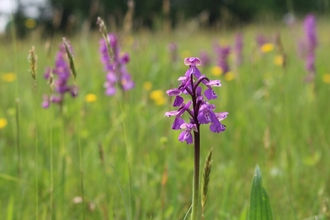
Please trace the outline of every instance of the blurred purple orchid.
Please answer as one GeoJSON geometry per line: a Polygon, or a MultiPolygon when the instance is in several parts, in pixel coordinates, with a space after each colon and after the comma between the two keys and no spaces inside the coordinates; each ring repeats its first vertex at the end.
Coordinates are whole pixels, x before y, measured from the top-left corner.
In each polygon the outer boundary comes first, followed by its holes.
{"type": "MultiPolygon", "coordinates": [[[[70,79],[71,73],[70,66],[67,60],[67,54],[64,43],[59,44],[59,50],[56,55],[55,62],[55,68],[47,68],[44,74],[44,78],[47,79],[49,83],[53,90],[53,94],[51,96],[43,95],[43,99],[42,108],[48,108],[51,103],[57,103],[61,106],[63,105],[63,101],[65,93],[69,93],[73,97],[77,97],[77,87],[74,85],[68,85],[69,77],[70,79]]],[[[70,45],[70,51],[73,55],[72,48],[70,45]]]]}
{"type": "Polygon", "coordinates": [[[106,95],[111,96],[116,93],[116,84],[124,91],[130,90],[134,87],[134,83],[129,73],[126,68],[126,64],[129,62],[130,58],[127,53],[120,55],[120,49],[118,45],[117,37],[111,33],[107,35],[110,42],[110,52],[107,46],[105,38],[100,40],[100,47],[99,51],[101,55],[101,62],[103,63],[104,69],[106,73],[106,81],[104,85],[106,90],[106,95]]]}
{"type": "Polygon", "coordinates": [[[315,52],[318,44],[317,40],[316,27],[316,19],[314,15],[313,14],[309,14],[305,17],[304,22],[304,39],[299,42],[298,49],[299,54],[305,59],[305,67],[308,73],[305,79],[307,82],[311,82],[315,77],[316,70],[315,65],[315,52]]]}
{"type": "Polygon", "coordinates": [[[218,65],[221,69],[223,74],[226,74],[229,70],[228,58],[230,53],[231,48],[229,46],[225,46],[215,45],[215,51],[217,55],[217,67],[218,65]]]}

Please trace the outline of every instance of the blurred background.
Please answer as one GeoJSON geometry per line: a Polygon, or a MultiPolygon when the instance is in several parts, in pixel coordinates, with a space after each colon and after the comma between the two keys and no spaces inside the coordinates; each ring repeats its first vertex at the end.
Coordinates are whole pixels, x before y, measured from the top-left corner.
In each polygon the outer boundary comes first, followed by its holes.
{"type": "Polygon", "coordinates": [[[0,0],[0,28],[1,36],[10,33],[10,21],[15,21],[16,32],[19,37],[24,37],[34,30],[36,30],[43,36],[47,36],[52,35],[57,32],[67,35],[73,34],[79,31],[87,31],[96,28],[96,17],[100,16],[104,18],[106,22],[110,24],[109,30],[115,31],[119,29],[129,31],[139,30],[143,28],[154,30],[164,29],[167,31],[188,24],[208,28],[234,27],[255,21],[263,21],[267,22],[276,21],[282,21],[288,23],[294,22],[296,18],[300,18],[307,13],[311,12],[318,15],[327,15],[329,12],[329,4],[330,0],[202,0],[204,1],[193,0],[80,0],[0,0]]]}

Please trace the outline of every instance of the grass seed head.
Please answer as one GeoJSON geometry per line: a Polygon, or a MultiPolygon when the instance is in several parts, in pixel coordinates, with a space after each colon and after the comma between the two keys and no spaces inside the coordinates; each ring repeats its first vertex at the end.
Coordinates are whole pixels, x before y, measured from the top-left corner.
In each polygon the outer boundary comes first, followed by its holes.
{"type": "Polygon", "coordinates": [[[36,80],[37,70],[37,60],[38,58],[36,53],[35,48],[33,45],[30,51],[29,50],[28,60],[30,64],[30,70],[29,70],[34,80],[36,80]]]}
{"type": "Polygon", "coordinates": [[[204,167],[202,186],[202,198],[201,200],[202,210],[206,209],[205,208],[206,202],[207,202],[207,198],[208,186],[210,177],[212,162],[212,153],[213,149],[212,147],[206,159],[206,161],[204,167]]]}

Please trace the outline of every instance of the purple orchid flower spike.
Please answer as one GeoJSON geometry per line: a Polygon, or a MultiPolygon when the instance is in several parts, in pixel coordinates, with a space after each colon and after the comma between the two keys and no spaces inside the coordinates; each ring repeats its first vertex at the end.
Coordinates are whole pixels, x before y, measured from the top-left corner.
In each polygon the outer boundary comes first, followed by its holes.
{"type": "Polygon", "coordinates": [[[191,219],[194,220],[200,219],[198,215],[198,211],[200,203],[199,198],[200,189],[199,185],[200,179],[199,180],[200,162],[200,125],[205,124],[210,124],[210,132],[219,133],[225,131],[226,127],[221,123],[227,116],[229,112],[214,112],[216,107],[215,105],[208,103],[208,100],[212,100],[218,98],[213,88],[222,86],[220,80],[211,80],[200,72],[198,68],[201,64],[200,58],[190,57],[189,58],[185,58],[184,63],[188,66],[188,70],[186,71],[184,76],[179,77],[180,85],[176,88],[168,90],[167,95],[175,97],[173,104],[173,107],[177,107],[177,110],[166,112],[164,116],[171,117],[175,117],[172,127],[173,130],[181,130],[178,139],[181,142],[185,142],[188,144],[194,144],[194,173],[193,182],[192,205],[192,210],[191,219]],[[185,102],[184,96],[188,96],[188,98],[185,102]],[[183,116],[188,115],[188,120],[183,116]],[[206,89],[203,94],[203,88],[207,88],[206,89]]]}
{"type": "MultiPolygon", "coordinates": [[[[53,94],[50,96],[44,95],[43,99],[42,108],[48,108],[51,103],[58,103],[62,107],[65,94],[68,93],[73,97],[75,97],[79,94],[77,92],[78,88],[74,85],[69,85],[69,80],[71,75],[71,71],[64,43],[60,43],[59,50],[56,55],[55,62],[55,68],[47,68],[44,74],[44,78],[49,81],[50,85],[53,89],[53,94]]],[[[72,48],[70,45],[71,54],[73,54],[72,48]]]]}
{"type": "Polygon", "coordinates": [[[222,70],[223,74],[226,74],[229,70],[228,58],[230,53],[230,47],[228,46],[223,46],[217,45],[216,44],[215,49],[217,56],[217,64],[222,70]]]}
{"type": "Polygon", "coordinates": [[[171,129],[178,130],[178,129],[185,130],[179,135],[179,140],[183,142],[184,141],[188,144],[192,144],[192,138],[191,134],[193,131],[198,133],[200,124],[210,124],[210,131],[217,133],[225,131],[225,126],[220,121],[227,117],[228,112],[214,113],[215,106],[208,103],[206,100],[213,100],[217,98],[217,96],[213,88],[222,86],[220,80],[211,80],[204,75],[203,76],[198,68],[201,64],[200,58],[190,57],[185,59],[184,63],[189,67],[184,76],[178,78],[181,83],[177,88],[168,90],[167,93],[170,96],[175,96],[173,107],[178,107],[177,111],[166,112],[164,116],[170,117],[175,115],[175,119],[171,129]],[[189,122],[186,122],[183,118],[184,113],[188,113],[189,117],[189,122]],[[191,99],[187,102],[185,102],[183,95],[189,95],[191,99]],[[202,85],[206,88],[203,94],[202,92],[202,85]]]}
{"type": "Polygon", "coordinates": [[[314,15],[313,14],[309,14],[305,17],[304,22],[305,37],[307,44],[308,42],[308,50],[312,50],[314,51],[317,46],[316,26],[316,19],[314,15]]]}
{"type": "Polygon", "coordinates": [[[110,42],[109,47],[110,45],[110,52],[105,39],[100,39],[100,47],[99,51],[101,56],[101,62],[103,63],[104,69],[106,73],[106,82],[104,83],[105,91],[106,95],[110,96],[115,95],[117,90],[116,87],[117,84],[122,91],[126,91],[134,88],[134,83],[131,76],[127,70],[126,65],[129,62],[130,58],[127,53],[120,55],[120,49],[118,45],[118,41],[116,35],[112,33],[107,35],[110,42]]]}
{"type": "Polygon", "coordinates": [[[316,57],[315,52],[318,44],[317,40],[316,27],[316,19],[314,15],[310,14],[309,14],[305,17],[304,22],[304,39],[299,42],[298,49],[299,54],[305,59],[305,70],[306,68],[308,74],[307,75],[305,79],[308,82],[312,82],[315,77],[316,70],[315,65],[315,61],[316,57]]]}

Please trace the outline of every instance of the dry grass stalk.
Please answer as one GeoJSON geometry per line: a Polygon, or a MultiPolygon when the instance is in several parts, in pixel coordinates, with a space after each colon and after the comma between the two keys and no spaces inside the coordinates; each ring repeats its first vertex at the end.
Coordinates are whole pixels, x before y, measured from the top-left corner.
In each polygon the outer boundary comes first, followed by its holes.
{"type": "Polygon", "coordinates": [[[66,51],[66,52],[68,56],[70,64],[70,68],[73,76],[75,80],[77,75],[74,62],[74,58],[73,53],[71,49],[71,47],[69,43],[66,39],[67,38],[63,38],[63,43],[65,47],[66,51]]]}
{"type": "Polygon", "coordinates": [[[38,60],[36,53],[35,48],[33,45],[30,51],[29,50],[28,60],[30,64],[30,70],[29,70],[34,80],[36,80],[37,70],[37,58],[38,60]]]}
{"type": "Polygon", "coordinates": [[[201,198],[202,214],[202,219],[204,219],[204,212],[207,200],[208,185],[210,177],[212,162],[212,153],[213,149],[212,147],[207,157],[205,162],[203,175],[202,178],[202,194],[201,198]]]}

